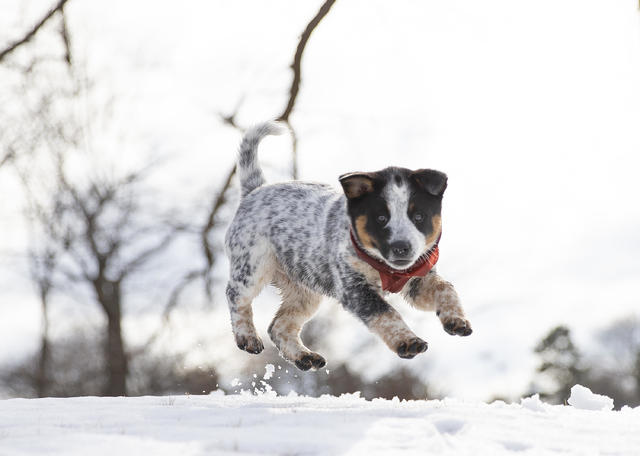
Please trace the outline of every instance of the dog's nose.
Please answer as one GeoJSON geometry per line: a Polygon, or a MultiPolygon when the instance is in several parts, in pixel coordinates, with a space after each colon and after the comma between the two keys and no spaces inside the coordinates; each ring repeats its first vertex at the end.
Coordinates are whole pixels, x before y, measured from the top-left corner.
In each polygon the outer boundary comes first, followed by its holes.
{"type": "Polygon", "coordinates": [[[403,241],[397,241],[390,244],[391,250],[395,257],[400,258],[404,258],[410,255],[411,250],[411,246],[409,242],[403,241]]]}

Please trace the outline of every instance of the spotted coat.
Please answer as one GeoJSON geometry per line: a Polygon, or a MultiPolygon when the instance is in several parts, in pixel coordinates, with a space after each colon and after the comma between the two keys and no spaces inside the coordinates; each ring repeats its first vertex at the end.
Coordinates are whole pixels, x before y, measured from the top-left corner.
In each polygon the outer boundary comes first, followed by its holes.
{"type": "MultiPolygon", "coordinates": [[[[269,334],[282,356],[303,370],[320,368],[326,364],[324,358],[303,345],[299,336],[302,326],[316,312],[322,296],[334,298],[361,320],[401,357],[410,358],[427,349],[427,344],[412,332],[395,309],[384,299],[379,277],[374,269],[356,256],[349,234],[355,223],[349,212],[349,192],[343,182],[345,193],[338,193],[329,185],[296,181],[266,185],[256,155],[258,144],[264,136],[281,132],[277,124],[269,122],[248,130],[241,144],[238,165],[242,196],[236,213],[226,233],[225,246],[230,262],[230,276],[226,290],[232,325],[237,345],[250,353],[259,353],[264,348],[253,323],[251,303],[264,286],[271,283],[281,290],[282,305],[269,327],[269,334]]],[[[447,331],[453,334],[467,335],[472,331],[453,288],[433,271],[425,277],[412,279],[401,291],[407,300],[420,309],[437,311],[447,331]]],[[[421,245],[411,254],[416,257],[431,246],[414,226],[403,225],[400,204],[407,204],[406,188],[391,180],[380,195],[391,203],[389,230],[396,229],[390,236],[405,235],[421,245]]],[[[371,256],[385,257],[371,245],[371,256]]],[[[433,242],[434,233],[428,232],[433,242]]]]}

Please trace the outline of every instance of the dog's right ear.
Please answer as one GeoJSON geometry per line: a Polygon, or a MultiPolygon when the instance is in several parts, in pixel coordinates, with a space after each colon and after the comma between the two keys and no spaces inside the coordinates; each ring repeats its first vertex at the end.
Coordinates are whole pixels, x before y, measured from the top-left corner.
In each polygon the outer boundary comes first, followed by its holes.
{"type": "Polygon", "coordinates": [[[375,180],[375,173],[354,172],[340,175],[339,180],[348,199],[358,198],[368,193],[373,192],[375,180]]]}
{"type": "Polygon", "coordinates": [[[442,172],[430,169],[420,169],[412,172],[411,177],[416,181],[420,188],[421,188],[432,195],[442,197],[443,194],[447,186],[447,176],[442,172]]]}

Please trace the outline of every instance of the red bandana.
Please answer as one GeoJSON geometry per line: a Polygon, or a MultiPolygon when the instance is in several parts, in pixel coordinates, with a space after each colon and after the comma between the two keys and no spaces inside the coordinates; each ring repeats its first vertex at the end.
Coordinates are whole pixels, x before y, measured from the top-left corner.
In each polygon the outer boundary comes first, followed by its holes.
{"type": "Polygon", "coordinates": [[[439,256],[439,250],[438,245],[441,234],[438,238],[434,246],[424,255],[419,258],[414,265],[407,269],[403,270],[393,269],[384,262],[373,257],[368,254],[361,248],[356,240],[352,231],[350,231],[351,240],[358,257],[367,263],[379,272],[382,283],[382,290],[394,293],[399,292],[410,278],[419,276],[423,277],[431,270],[438,260],[439,256]]]}

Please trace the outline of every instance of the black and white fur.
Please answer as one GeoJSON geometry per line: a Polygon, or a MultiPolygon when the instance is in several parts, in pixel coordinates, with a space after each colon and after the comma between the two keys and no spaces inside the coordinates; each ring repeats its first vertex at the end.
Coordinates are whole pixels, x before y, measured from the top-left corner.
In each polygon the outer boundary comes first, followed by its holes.
{"type": "MultiPolygon", "coordinates": [[[[253,325],[252,302],[266,284],[274,284],[282,293],[282,304],[269,327],[269,335],[283,357],[304,371],[325,366],[324,358],[305,347],[299,337],[302,327],[316,311],[323,295],[335,298],[402,358],[411,358],[427,349],[427,343],[412,332],[395,309],[384,300],[378,272],[356,256],[349,234],[352,229],[361,247],[369,254],[382,260],[395,269],[406,269],[433,246],[439,234],[441,200],[446,184],[446,175],[437,171],[390,168],[374,173],[348,173],[339,178],[345,193],[338,193],[329,185],[296,181],[266,185],[255,152],[262,137],[281,132],[278,124],[267,122],[247,131],[241,143],[238,164],[241,192],[240,204],[226,234],[225,244],[230,263],[230,277],[226,290],[233,331],[238,347],[250,353],[260,353],[264,347],[253,325]]],[[[424,277],[412,278],[400,291],[410,303],[419,309],[436,311],[446,331],[452,334],[469,335],[471,331],[454,288],[433,270],[424,277]]]]}

